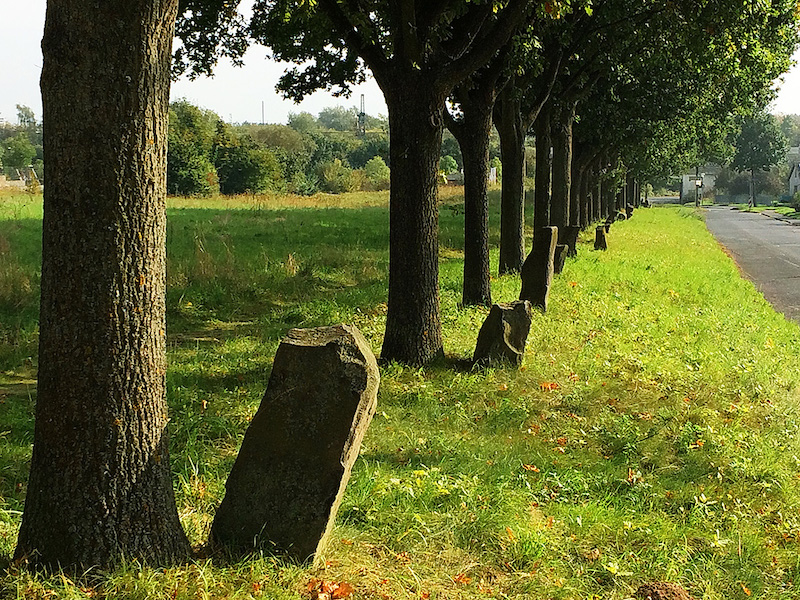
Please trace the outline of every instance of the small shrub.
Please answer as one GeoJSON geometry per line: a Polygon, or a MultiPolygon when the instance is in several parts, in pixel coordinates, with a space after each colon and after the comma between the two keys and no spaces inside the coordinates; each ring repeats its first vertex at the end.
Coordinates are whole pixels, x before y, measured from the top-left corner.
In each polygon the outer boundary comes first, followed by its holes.
{"type": "Polygon", "coordinates": [[[308,196],[312,195],[318,191],[319,183],[316,177],[307,175],[303,172],[299,171],[293,175],[289,184],[289,192],[299,195],[308,196]]]}
{"type": "Polygon", "coordinates": [[[333,161],[324,163],[318,167],[319,183],[320,187],[323,191],[336,194],[356,191],[360,189],[364,177],[346,165],[339,159],[334,159],[333,161]]]}
{"type": "Polygon", "coordinates": [[[458,171],[458,164],[456,160],[451,155],[447,155],[440,158],[439,165],[439,170],[446,175],[448,175],[457,171],[458,171]]]}
{"type": "Polygon", "coordinates": [[[217,148],[216,163],[220,184],[220,190],[223,194],[260,193],[271,191],[280,191],[283,186],[281,167],[275,156],[270,150],[259,147],[253,142],[244,140],[217,148]]]}
{"type": "Polygon", "coordinates": [[[385,190],[389,188],[390,176],[390,169],[380,156],[375,156],[367,162],[364,168],[367,188],[371,191],[385,190]]]}

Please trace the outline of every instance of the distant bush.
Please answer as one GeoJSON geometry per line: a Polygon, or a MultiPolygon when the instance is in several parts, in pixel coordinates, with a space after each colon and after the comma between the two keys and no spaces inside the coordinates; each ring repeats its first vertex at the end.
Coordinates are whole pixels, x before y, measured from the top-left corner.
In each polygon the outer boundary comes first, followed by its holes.
{"type": "Polygon", "coordinates": [[[167,165],[167,189],[169,193],[187,195],[207,196],[219,192],[217,173],[211,159],[211,153],[216,126],[220,121],[219,116],[212,112],[195,106],[184,100],[179,100],[170,104],[169,115],[167,165]]]}
{"type": "Polygon", "coordinates": [[[208,196],[220,191],[216,168],[206,156],[197,154],[194,148],[189,145],[183,144],[171,136],[167,158],[167,189],[169,193],[185,195],[208,196]]]}
{"type": "Polygon", "coordinates": [[[219,146],[215,149],[215,162],[219,178],[220,190],[223,194],[260,193],[271,191],[280,191],[285,187],[279,162],[270,150],[260,147],[249,139],[232,141],[229,145],[219,146]]]}
{"type": "Polygon", "coordinates": [[[23,131],[13,137],[9,138],[4,141],[3,162],[6,168],[20,170],[24,169],[30,165],[36,155],[36,149],[33,144],[29,141],[28,137],[23,131]]]}
{"type": "Polygon", "coordinates": [[[458,164],[456,160],[451,155],[447,155],[440,158],[439,165],[439,170],[446,175],[448,175],[457,171],[458,171],[458,164]]]}
{"type": "Polygon", "coordinates": [[[336,194],[340,193],[357,191],[360,189],[364,179],[363,172],[355,171],[344,164],[338,159],[334,159],[333,161],[320,164],[318,168],[319,182],[319,186],[322,191],[336,194]]]}
{"type": "Polygon", "coordinates": [[[381,132],[377,133],[368,133],[360,145],[349,152],[347,158],[350,165],[355,168],[361,168],[365,167],[368,161],[374,157],[378,156],[386,163],[389,159],[389,139],[387,134],[381,132]]]}
{"type": "Polygon", "coordinates": [[[364,168],[364,172],[366,181],[366,187],[371,191],[373,191],[389,189],[390,173],[390,169],[380,156],[375,156],[367,162],[364,168]]]}
{"type": "Polygon", "coordinates": [[[294,194],[308,196],[312,195],[317,192],[319,188],[318,181],[316,177],[306,175],[303,171],[297,171],[294,174],[289,183],[289,191],[294,194]]]}

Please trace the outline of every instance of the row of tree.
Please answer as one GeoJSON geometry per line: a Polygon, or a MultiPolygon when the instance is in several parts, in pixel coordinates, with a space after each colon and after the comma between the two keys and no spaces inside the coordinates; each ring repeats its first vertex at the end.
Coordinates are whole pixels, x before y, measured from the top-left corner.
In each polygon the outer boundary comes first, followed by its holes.
{"type": "Polygon", "coordinates": [[[389,112],[391,181],[389,300],[382,358],[421,365],[442,354],[441,323],[438,299],[436,176],[444,126],[448,127],[460,144],[465,170],[465,303],[490,303],[488,260],[486,183],[488,138],[493,122],[499,134],[503,167],[500,272],[519,271],[525,258],[523,234],[525,137],[532,130],[536,139],[534,228],[585,226],[596,214],[604,186],[634,191],[631,182],[720,158],[737,117],[763,108],[769,99],[771,82],[787,68],[798,38],[796,5],[789,0],[720,2],[713,0],[609,0],[586,2],[509,0],[473,2],[455,0],[428,4],[415,1],[378,2],[374,0],[282,0],[256,4],[249,22],[233,11],[217,9],[212,2],[192,1],[191,15],[178,23],[182,43],[175,63],[198,72],[210,72],[218,53],[233,55],[243,51],[249,40],[269,46],[273,57],[299,65],[288,70],[277,87],[296,100],[319,88],[341,92],[371,72],[383,92],[389,112]],[[197,42],[197,31],[213,24],[217,45],[197,42]]]}
{"type": "Polygon", "coordinates": [[[437,179],[444,125],[456,130],[466,169],[465,277],[480,302],[489,301],[486,220],[487,138],[493,120],[499,132],[503,166],[501,269],[516,272],[522,265],[524,139],[531,127],[536,134],[534,226],[584,226],[636,192],[635,180],[712,156],[735,116],[765,105],[771,81],[787,67],[798,36],[795,0],[599,0],[591,5],[577,0],[268,0],[256,3],[249,21],[240,16],[233,1],[189,0],[179,0],[48,0],[42,79],[47,184],[43,228],[38,396],[31,473],[15,559],[53,568],[112,565],[123,557],[165,563],[184,560],[192,553],[177,516],[170,477],[165,400],[165,213],[168,91],[171,64],[209,72],[218,53],[240,57],[251,40],[268,45],[274,57],[296,63],[279,85],[295,99],[321,87],[338,91],[372,73],[384,93],[389,113],[391,178],[389,296],[382,359],[421,366],[443,353],[438,289],[437,179]],[[177,18],[182,45],[171,62],[171,43],[177,18]]]}

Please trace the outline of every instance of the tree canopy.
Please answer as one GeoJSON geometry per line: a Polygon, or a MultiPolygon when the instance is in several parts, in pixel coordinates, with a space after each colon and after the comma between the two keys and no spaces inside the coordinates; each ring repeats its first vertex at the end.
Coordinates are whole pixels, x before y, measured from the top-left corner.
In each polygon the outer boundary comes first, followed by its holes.
{"type": "Polygon", "coordinates": [[[767,171],[784,159],[788,150],[787,139],[773,116],[765,112],[760,112],[741,119],[740,129],[734,143],[736,149],[731,164],[737,171],[767,171]]]}

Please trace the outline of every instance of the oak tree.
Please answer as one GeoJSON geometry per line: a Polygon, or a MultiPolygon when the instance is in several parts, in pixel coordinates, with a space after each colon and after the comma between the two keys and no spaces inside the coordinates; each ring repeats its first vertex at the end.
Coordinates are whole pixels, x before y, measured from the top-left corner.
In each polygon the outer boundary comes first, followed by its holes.
{"type": "Polygon", "coordinates": [[[289,70],[279,86],[295,99],[321,87],[345,94],[348,84],[363,80],[368,68],[384,94],[389,114],[391,183],[390,200],[390,258],[387,320],[381,359],[417,365],[425,364],[443,353],[438,292],[438,236],[437,173],[445,100],[455,86],[487,63],[522,24],[534,3],[528,0],[484,1],[450,0],[429,3],[419,0],[319,0],[314,3],[297,0],[262,0],[256,3],[251,29],[258,39],[271,48],[274,58],[306,65],[289,70]]]}
{"type": "Polygon", "coordinates": [[[170,57],[178,0],[48,0],[42,48],[44,59],[41,81],[45,123],[46,183],[44,195],[38,388],[33,453],[27,494],[15,558],[36,567],[82,569],[133,558],[161,564],[184,560],[191,550],[179,521],[173,493],[169,460],[165,392],[165,176],[170,57]]]}

